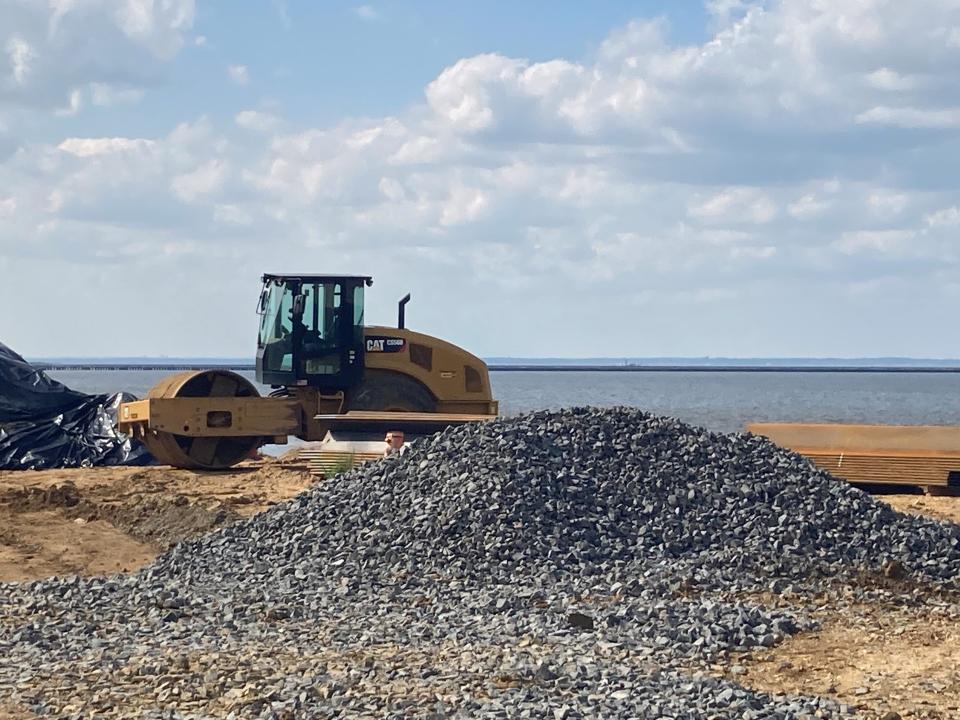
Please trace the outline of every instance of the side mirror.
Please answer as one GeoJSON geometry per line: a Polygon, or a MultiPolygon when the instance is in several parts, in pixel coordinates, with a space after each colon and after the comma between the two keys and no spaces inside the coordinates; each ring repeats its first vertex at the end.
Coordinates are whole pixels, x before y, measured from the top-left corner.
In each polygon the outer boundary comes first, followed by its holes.
{"type": "Polygon", "coordinates": [[[304,307],[304,295],[298,293],[293,300],[293,313],[294,317],[298,317],[302,316],[304,307]]]}
{"type": "Polygon", "coordinates": [[[258,303],[256,311],[258,315],[264,315],[267,300],[268,292],[265,287],[261,292],[258,303]]]}

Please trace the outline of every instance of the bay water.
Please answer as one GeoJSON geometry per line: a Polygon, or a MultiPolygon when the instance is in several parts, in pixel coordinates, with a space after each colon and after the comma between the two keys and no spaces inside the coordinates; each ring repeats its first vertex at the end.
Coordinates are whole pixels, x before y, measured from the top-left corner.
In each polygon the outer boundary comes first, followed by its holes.
{"type": "MultiPolygon", "coordinates": [[[[509,415],[540,409],[589,405],[606,406],[626,405],[673,417],[714,430],[728,432],[742,430],[747,422],[826,422],[960,425],[960,373],[763,372],[612,372],[492,371],[491,378],[495,397],[499,400],[502,414],[509,415]]],[[[141,397],[160,380],[172,373],[160,370],[58,370],[48,374],[75,390],[94,394],[126,391],[141,397]]],[[[253,374],[245,371],[243,375],[253,380],[253,374]]],[[[264,394],[270,389],[259,387],[264,394]]]]}

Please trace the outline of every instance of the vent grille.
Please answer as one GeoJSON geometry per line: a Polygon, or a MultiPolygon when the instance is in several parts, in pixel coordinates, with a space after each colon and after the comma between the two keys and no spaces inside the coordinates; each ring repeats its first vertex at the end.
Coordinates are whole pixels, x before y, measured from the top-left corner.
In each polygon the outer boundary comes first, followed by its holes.
{"type": "Polygon", "coordinates": [[[411,362],[423,368],[428,371],[432,371],[432,362],[433,350],[431,347],[415,343],[411,343],[409,347],[409,355],[411,362]]]}
{"type": "Polygon", "coordinates": [[[476,393],[483,392],[483,383],[480,373],[474,368],[466,364],[464,367],[465,387],[467,392],[476,393]]]}

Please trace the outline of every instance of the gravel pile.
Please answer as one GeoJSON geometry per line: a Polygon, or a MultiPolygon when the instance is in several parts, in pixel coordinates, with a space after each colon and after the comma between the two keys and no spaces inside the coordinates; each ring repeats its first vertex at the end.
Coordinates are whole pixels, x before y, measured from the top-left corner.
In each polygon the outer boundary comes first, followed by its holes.
{"type": "Polygon", "coordinates": [[[960,570],[960,536],[956,527],[901,515],[758,437],[720,435],[629,409],[579,409],[535,414],[449,430],[388,459],[359,468],[256,517],[179,546],[135,576],[110,579],[69,579],[0,587],[0,688],[37,713],[111,716],[110,707],[155,708],[158,717],[289,717],[774,718],[839,717],[850,711],[827,699],[770,697],[703,674],[715,662],[729,662],[730,653],[774,645],[809,624],[803,615],[751,604],[758,591],[792,597],[870,582],[903,587],[951,587],[960,570]]]}

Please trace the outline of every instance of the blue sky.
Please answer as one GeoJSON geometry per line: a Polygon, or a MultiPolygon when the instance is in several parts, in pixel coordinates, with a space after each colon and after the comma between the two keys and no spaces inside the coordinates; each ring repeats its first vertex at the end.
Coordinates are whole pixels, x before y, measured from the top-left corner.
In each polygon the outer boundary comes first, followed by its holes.
{"type": "Polygon", "coordinates": [[[677,42],[699,42],[707,35],[708,15],[700,2],[560,2],[547,4],[506,2],[439,2],[358,4],[301,0],[265,0],[242,4],[222,0],[197,4],[192,41],[154,80],[156,87],[134,106],[99,108],[69,119],[51,117],[47,136],[54,139],[64,133],[113,134],[135,128],[141,132],[164,133],[193,108],[216,120],[229,121],[238,110],[253,104],[274,108],[308,126],[318,123],[335,124],[347,118],[380,116],[393,113],[421,99],[426,85],[444,68],[464,57],[492,52],[539,61],[557,58],[590,58],[612,29],[639,17],[666,18],[668,35],[677,42]],[[223,83],[225,66],[247,67],[247,84],[223,83]]]}
{"type": "Polygon", "coordinates": [[[244,356],[253,353],[258,276],[266,271],[301,269],[375,274],[368,317],[389,322],[396,298],[411,290],[410,324],[490,356],[960,356],[960,339],[949,331],[960,294],[960,76],[960,8],[954,0],[763,0],[690,2],[444,3],[181,0],[0,0],[0,270],[4,275],[0,340],[31,356],[177,355],[244,356]]]}

